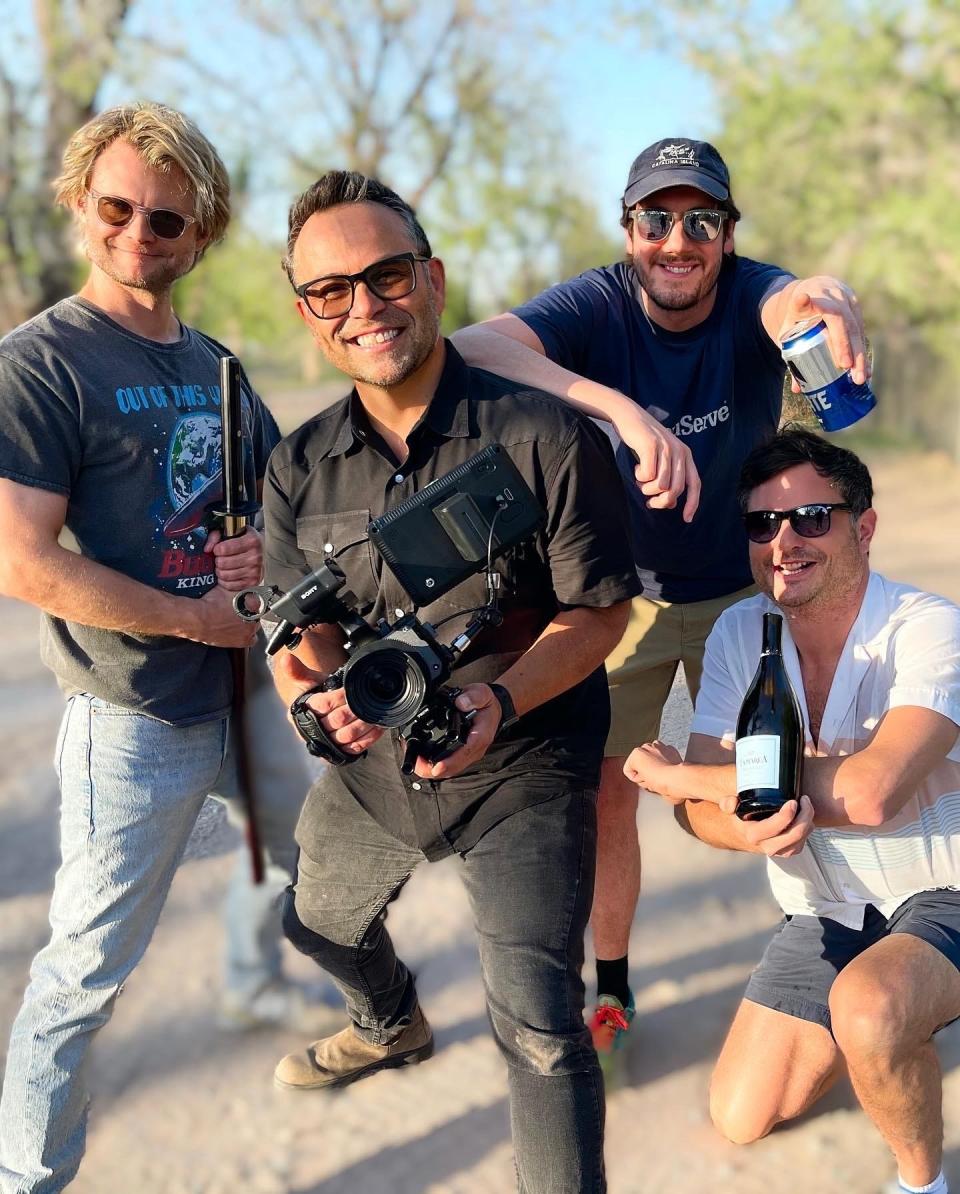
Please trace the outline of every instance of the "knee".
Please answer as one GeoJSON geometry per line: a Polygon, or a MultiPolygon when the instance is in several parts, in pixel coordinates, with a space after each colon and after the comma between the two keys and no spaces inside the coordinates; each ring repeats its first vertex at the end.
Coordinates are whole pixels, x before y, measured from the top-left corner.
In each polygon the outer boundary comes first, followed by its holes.
{"type": "Polygon", "coordinates": [[[24,1007],[30,1007],[32,1020],[44,1024],[43,1033],[57,1034],[65,1030],[71,1036],[98,1030],[109,1021],[129,969],[121,977],[94,964],[93,959],[82,954],[76,948],[50,943],[32,962],[30,980],[24,996],[24,1007]]]}
{"type": "Polygon", "coordinates": [[[288,887],[283,897],[282,916],[282,927],[285,936],[298,951],[315,960],[330,944],[327,938],[302,921],[297,909],[295,892],[288,887]]]}
{"type": "Polygon", "coordinates": [[[597,1063],[587,1028],[575,1028],[571,1031],[553,1031],[532,1026],[491,1010],[490,1015],[495,1041],[509,1066],[543,1077],[562,1076],[582,1072],[591,1068],[597,1063]]]}
{"type": "Polygon", "coordinates": [[[769,1134],[778,1121],[776,1117],[749,1100],[740,1100],[726,1096],[715,1090],[711,1090],[709,1108],[711,1120],[718,1132],[731,1143],[739,1145],[748,1145],[754,1143],[769,1134]]]}
{"type": "Polygon", "coordinates": [[[911,1024],[904,1005],[895,991],[881,984],[852,977],[847,979],[842,972],[833,985],[829,1001],[832,1031],[838,1046],[848,1061],[892,1058],[911,1040],[911,1024]]]}

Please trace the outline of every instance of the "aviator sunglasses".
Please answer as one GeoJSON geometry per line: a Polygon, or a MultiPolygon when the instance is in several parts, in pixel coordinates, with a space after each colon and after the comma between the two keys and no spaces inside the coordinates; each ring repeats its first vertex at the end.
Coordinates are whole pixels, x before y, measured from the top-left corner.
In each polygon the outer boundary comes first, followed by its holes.
{"type": "Polygon", "coordinates": [[[805,538],[817,538],[825,535],[831,530],[831,511],[836,510],[853,510],[849,503],[813,503],[782,511],[760,510],[745,513],[742,517],[748,539],[759,544],[771,542],[778,533],[782,522],[786,519],[795,533],[805,538]]]}
{"type": "Polygon", "coordinates": [[[135,212],[140,212],[146,217],[149,228],[156,237],[167,240],[175,240],[182,236],[189,225],[196,222],[196,218],[165,208],[148,208],[121,197],[105,195],[88,188],[87,192],[96,202],[96,209],[98,216],[102,222],[112,227],[124,227],[132,221],[135,212]]]}
{"type": "Polygon", "coordinates": [[[630,214],[638,235],[646,241],[656,243],[667,239],[678,220],[682,222],[684,233],[690,240],[698,242],[714,242],[721,231],[727,212],[711,209],[695,209],[680,213],[665,210],[651,209],[634,209],[630,214]]]}

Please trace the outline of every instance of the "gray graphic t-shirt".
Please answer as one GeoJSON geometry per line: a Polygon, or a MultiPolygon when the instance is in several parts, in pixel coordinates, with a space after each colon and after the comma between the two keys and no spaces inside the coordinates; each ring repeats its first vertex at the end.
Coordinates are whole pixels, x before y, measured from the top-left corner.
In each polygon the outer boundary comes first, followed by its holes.
{"type": "MultiPolygon", "coordinates": [[[[66,524],[84,555],[140,582],[180,597],[202,597],[216,581],[212,554],[204,554],[206,507],[222,495],[219,358],[229,350],[189,327],[175,344],[158,344],[128,331],[76,296],[59,303],[0,339],[0,476],[67,496],[66,524]]],[[[221,716],[228,709],[232,689],[227,651],[173,637],[128,635],[47,617],[42,653],[66,693],[84,691],[173,724],[188,724],[221,716]]],[[[243,418],[248,449],[243,467],[249,496],[279,435],[274,420],[244,379],[243,418]]]]}

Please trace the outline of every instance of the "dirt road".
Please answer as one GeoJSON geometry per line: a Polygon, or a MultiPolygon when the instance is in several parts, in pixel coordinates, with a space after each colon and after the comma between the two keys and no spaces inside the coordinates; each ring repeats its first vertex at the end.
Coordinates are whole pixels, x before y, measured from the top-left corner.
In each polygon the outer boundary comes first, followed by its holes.
{"type": "MultiPolygon", "coordinates": [[[[277,1058],[300,1043],[298,1037],[274,1031],[239,1037],[218,1032],[213,1019],[221,936],[218,911],[231,861],[222,854],[183,865],[151,948],[118,1003],[113,1022],[96,1042],[90,1074],[94,1097],[87,1159],[72,1189],[85,1194],[505,1194],[513,1188],[504,1072],[487,1029],[468,908],[452,862],[422,868],[391,913],[391,929],[405,958],[414,967],[439,1048],[434,1059],[420,1067],[386,1073],[334,1095],[288,1095],[273,1090],[270,1077],[277,1058]]],[[[640,810],[647,878],[630,948],[640,1016],[621,1082],[608,1098],[608,1169],[614,1194],[799,1194],[875,1194],[892,1172],[886,1151],[844,1086],[816,1114],[746,1151],[720,1142],[706,1119],[706,1090],[710,1067],[742,988],[778,916],[757,860],[711,851],[679,834],[662,804],[649,799],[640,810]]],[[[61,705],[55,684],[38,663],[34,612],[4,601],[0,679],[0,1038],[4,1046],[34,952],[46,941],[49,892],[55,867],[57,796],[49,760],[61,705]]],[[[942,458],[873,459],[880,521],[874,567],[960,600],[960,548],[946,530],[960,499],[960,475],[942,458]]],[[[939,1039],[945,1074],[948,1175],[960,1189],[960,1027],[953,1027],[939,1039]]],[[[682,745],[690,713],[684,696],[674,692],[665,736],[682,745]]],[[[291,953],[291,970],[309,979],[310,965],[291,953]]]]}

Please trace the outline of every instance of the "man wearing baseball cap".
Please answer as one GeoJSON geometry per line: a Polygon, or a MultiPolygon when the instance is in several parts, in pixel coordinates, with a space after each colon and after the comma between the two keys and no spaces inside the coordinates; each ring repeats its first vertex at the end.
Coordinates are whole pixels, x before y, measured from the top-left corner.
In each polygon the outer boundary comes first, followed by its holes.
{"type": "Polygon", "coordinates": [[[747,546],[735,499],[737,474],[749,451],[774,433],[780,420],[784,367],[778,348],[783,334],[803,317],[823,316],[834,359],[861,383],[868,376],[863,325],[855,295],[837,278],[822,275],[798,280],[783,269],[735,255],[733,238],[740,213],[733,200],[728,168],[714,145],[676,136],[647,146],[631,165],[620,211],[627,259],[556,285],[513,311],[457,333],[453,340],[467,362],[554,393],[593,416],[610,422],[620,437],[617,460],[631,499],[635,559],[643,585],[623,641],[607,661],[613,712],[600,788],[597,878],[592,920],[598,979],[598,1002],[591,1026],[598,1053],[610,1053],[623,1042],[635,1009],[628,983],[628,941],[640,885],[640,852],[635,829],[639,789],[623,775],[623,763],[634,745],[657,737],[663,708],[680,662],[692,697],[699,685],[705,640],[719,613],[751,591],[747,546]]]}

